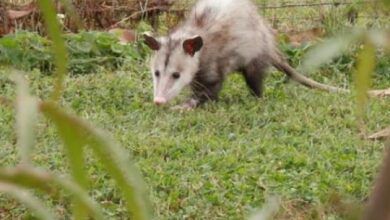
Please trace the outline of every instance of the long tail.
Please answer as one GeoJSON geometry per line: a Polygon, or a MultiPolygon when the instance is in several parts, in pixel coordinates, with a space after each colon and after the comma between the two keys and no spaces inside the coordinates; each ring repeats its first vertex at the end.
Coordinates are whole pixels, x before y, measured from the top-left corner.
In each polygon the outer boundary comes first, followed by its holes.
{"type": "Polygon", "coordinates": [[[318,89],[324,91],[330,92],[345,93],[349,93],[350,91],[346,89],[336,87],[320,83],[309,78],[301,74],[288,64],[288,63],[280,54],[277,59],[273,59],[272,65],[279,70],[283,72],[292,79],[297,82],[309,88],[318,89]]]}

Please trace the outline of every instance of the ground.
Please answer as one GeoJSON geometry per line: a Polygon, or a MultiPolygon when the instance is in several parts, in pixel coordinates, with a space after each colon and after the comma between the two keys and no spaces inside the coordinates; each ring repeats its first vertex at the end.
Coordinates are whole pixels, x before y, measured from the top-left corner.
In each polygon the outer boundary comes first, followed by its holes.
{"type": "MultiPolygon", "coordinates": [[[[350,95],[330,94],[307,89],[293,83],[285,84],[281,74],[273,72],[267,83],[265,96],[262,100],[252,97],[240,76],[233,76],[228,79],[219,101],[189,112],[180,113],[165,107],[157,107],[152,104],[151,81],[146,65],[141,63],[137,72],[127,71],[105,72],[67,77],[66,90],[62,101],[64,106],[81,117],[110,132],[132,156],[142,172],[149,187],[156,214],[159,219],[241,219],[263,205],[265,197],[278,194],[282,201],[280,219],[306,219],[314,213],[324,219],[334,219],[336,210],[329,201],[335,193],[348,201],[358,204],[366,199],[375,173],[382,157],[383,143],[362,140],[359,136],[358,124],[355,115],[355,99],[350,95]]],[[[37,165],[63,173],[67,166],[55,131],[48,121],[41,120],[34,159],[37,165]]],[[[115,219],[126,218],[122,205],[116,206],[120,202],[118,193],[110,187],[112,182],[100,167],[91,158],[91,166],[87,168],[92,175],[93,196],[104,203],[108,213],[115,219]]],[[[1,134],[0,165],[14,165],[16,156],[13,112],[0,106],[0,120],[1,134]]],[[[387,99],[372,99],[368,111],[367,129],[374,132],[390,123],[387,99]]],[[[33,93],[44,98],[52,83],[52,77],[33,72],[27,75],[31,84],[33,93]]],[[[8,211],[0,215],[12,219],[24,213],[22,208],[0,197],[1,207],[8,211]]],[[[2,72],[1,77],[2,95],[14,95],[14,86],[6,80],[8,74],[2,72]]],[[[53,201],[60,211],[64,201],[53,201]]]]}
{"type": "MultiPolygon", "coordinates": [[[[90,74],[80,75],[71,75],[66,78],[66,88],[61,101],[65,108],[95,125],[108,131],[127,151],[141,171],[148,186],[152,203],[157,219],[244,219],[263,205],[269,197],[278,196],[281,202],[277,219],[343,219],[366,201],[383,155],[383,142],[363,140],[356,114],[356,101],[353,94],[333,94],[307,89],[294,83],[285,83],[283,75],[273,70],[267,80],[265,96],[261,99],[253,98],[239,75],[229,77],[218,101],[189,112],[172,111],[169,107],[185,99],[184,94],[167,107],[158,107],[152,104],[152,81],[146,62],[131,62],[118,70],[112,71],[102,69],[90,74]]],[[[62,145],[52,124],[41,117],[36,146],[34,152],[34,163],[38,166],[59,173],[68,172],[68,166],[64,156],[62,145]]],[[[91,176],[92,196],[103,204],[105,213],[113,219],[127,219],[126,211],[118,192],[109,176],[92,157],[88,156],[89,166],[85,167],[91,176]]],[[[14,111],[0,105],[0,166],[14,166],[18,157],[15,141],[14,123],[14,111]]],[[[353,88],[351,58],[350,53],[346,60],[342,59],[330,64],[320,72],[306,73],[311,77],[326,83],[353,88]]],[[[368,134],[390,125],[389,98],[372,98],[369,104],[365,121],[368,134]]],[[[53,86],[53,76],[33,71],[24,74],[31,85],[31,92],[44,100],[53,86]]],[[[32,219],[29,213],[14,200],[0,196],[0,219],[32,219]]],[[[379,64],[374,86],[378,88],[390,87],[389,56],[378,52],[379,64]]],[[[14,85],[9,80],[10,71],[0,68],[0,95],[13,97],[15,93],[14,85]]],[[[63,198],[49,200],[57,213],[67,216],[68,200],[63,198]]],[[[337,17],[328,17],[326,29],[337,29],[337,17]]],[[[294,23],[293,27],[305,26],[303,19],[289,19],[294,23]]],[[[288,56],[295,63],[301,58],[294,52],[288,56]]],[[[279,27],[290,31],[291,24],[286,26],[283,22],[279,27]]],[[[311,11],[318,15],[315,8],[300,10],[311,11]]],[[[269,19],[274,15],[268,12],[269,19]]]]}

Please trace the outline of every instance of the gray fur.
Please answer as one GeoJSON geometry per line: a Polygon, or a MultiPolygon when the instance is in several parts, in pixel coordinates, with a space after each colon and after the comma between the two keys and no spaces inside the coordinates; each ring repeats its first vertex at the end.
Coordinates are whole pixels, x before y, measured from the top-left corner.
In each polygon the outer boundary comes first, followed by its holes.
{"type": "Polygon", "coordinates": [[[329,91],[343,91],[337,88],[318,83],[299,74],[286,62],[276,46],[273,30],[263,18],[259,15],[255,6],[250,0],[198,0],[187,19],[182,25],[167,36],[156,39],[161,45],[154,54],[151,65],[152,73],[158,70],[162,74],[158,77],[154,76],[155,97],[161,97],[167,101],[175,97],[183,87],[190,85],[193,91],[193,96],[187,104],[194,107],[205,101],[216,99],[226,76],[235,71],[241,72],[245,78],[248,86],[254,95],[258,96],[262,95],[263,82],[266,75],[266,71],[269,66],[274,66],[285,73],[293,79],[306,86],[329,91]],[[200,50],[189,54],[187,47],[183,44],[186,40],[198,37],[203,40],[200,50]],[[173,72],[178,72],[182,75],[178,80],[171,77],[173,72]]]}

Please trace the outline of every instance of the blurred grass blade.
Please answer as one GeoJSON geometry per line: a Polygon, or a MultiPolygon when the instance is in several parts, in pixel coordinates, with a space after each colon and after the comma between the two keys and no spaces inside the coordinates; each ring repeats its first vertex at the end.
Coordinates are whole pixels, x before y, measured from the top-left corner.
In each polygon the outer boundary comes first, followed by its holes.
{"type": "Polygon", "coordinates": [[[46,220],[54,220],[58,219],[45,207],[43,203],[34,197],[27,191],[23,189],[16,187],[12,185],[0,182],[0,192],[7,194],[12,197],[16,199],[21,203],[28,207],[39,219],[46,220]]]}
{"type": "MultiPolygon", "coordinates": [[[[61,95],[63,88],[64,81],[67,69],[67,53],[64,40],[62,35],[61,30],[59,23],[57,19],[57,14],[55,8],[54,1],[50,0],[38,0],[38,4],[43,14],[47,29],[49,35],[53,42],[53,51],[55,55],[56,77],[55,87],[50,99],[54,101],[58,101],[61,95]]],[[[82,155],[82,149],[76,140],[66,138],[65,140],[72,142],[68,145],[73,147],[67,148],[73,177],[81,186],[86,187],[86,176],[83,169],[84,165],[82,155]]],[[[74,213],[74,217],[76,220],[80,219],[81,220],[86,218],[87,214],[84,207],[77,201],[73,204],[74,213]]],[[[67,135],[63,133],[59,135],[67,135]]],[[[64,4],[69,6],[71,4],[64,4]]]]}
{"type": "MultiPolygon", "coordinates": [[[[66,147],[65,151],[67,152],[67,158],[69,159],[69,163],[73,180],[79,184],[83,189],[88,189],[88,184],[87,173],[85,169],[85,163],[83,155],[83,147],[84,145],[83,140],[69,131],[73,128],[66,128],[60,131],[59,129],[59,134],[67,147],[66,147]]],[[[86,218],[87,214],[86,210],[77,198],[73,205],[73,210],[76,220],[79,219],[81,220],[86,218]]]]}
{"type": "Polygon", "coordinates": [[[303,61],[302,65],[298,68],[300,71],[307,72],[313,71],[318,68],[322,65],[330,61],[334,58],[340,55],[349,48],[352,44],[357,42],[363,35],[363,31],[356,30],[351,33],[347,34],[343,34],[339,36],[326,40],[308,52],[303,61]]]}
{"type": "Polygon", "coordinates": [[[51,0],[37,0],[39,8],[42,12],[45,22],[49,36],[53,42],[53,51],[55,55],[56,76],[56,80],[54,90],[52,93],[51,98],[53,101],[57,101],[60,97],[62,92],[65,75],[67,71],[67,51],[65,46],[65,42],[62,36],[60,26],[58,22],[54,2],[51,0]]]}
{"type": "Polygon", "coordinates": [[[64,190],[71,195],[77,199],[82,206],[86,208],[86,211],[92,215],[96,220],[101,220],[105,219],[101,212],[102,208],[97,205],[88,195],[86,191],[76,184],[71,181],[64,179],[43,171],[26,167],[19,168],[5,169],[0,169],[0,181],[8,183],[26,188],[32,188],[41,190],[49,193],[58,191],[53,190],[53,184],[64,190]]]}
{"type": "Polygon", "coordinates": [[[386,8],[390,8],[390,0],[382,0],[382,2],[388,7],[386,8]]]}
{"type": "Polygon", "coordinates": [[[390,140],[388,140],[385,148],[386,152],[381,169],[374,185],[374,187],[369,199],[364,215],[363,220],[385,220],[389,219],[390,213],[390,174],[390,140]]]}
{"type": "MultiPolygon", "coordinates": [[[[88,175],[85,168],[86,167],[84,158],[83,149],[86,144],[84,137],[80,137],[80,133],[75,133],[74,128],[71,124],[67,123],[63,123],[63,127],[57,130],[66,147],[65,150],[68,159],[72,177],[75,182],[79,184],[82,188],[87,189],[88,187],[88,175]]],[[[80,202],[81,201],[75,201],[73,204],[73,211],[75,219],[85,219],[87,215],[86,210],[80,202]]]]}
{"type": "Polygon", "coordinates": [[[30,96],[28,86],[22,75],[16,73],[13,77],[17,85],[17,100],[16,123],[17,143],[19,150],[21,158],[21,164],[25,165],[29,165],[31,162],[31,156],[35,140],[35,129],[38,119],[38,102],[35,97],[30,96]]]}
{"type": "Polygon", "coordinates": [[[372,76],[375,70],[376,60],[375,55],[375,48],[373,44],[369,42],[366,42],[358,56],[357,70],[355,76],[355,81],[357,96],[357,113],[361,120],[364,115],[365,110],[367,106],[368,100],[368,92],[371,86],[372,82],[372,76]]]}
{"type": "Polygon", "coordinates": [[[142,180],[141,176],[137,169],[131,164],[126,152],[123,152],[119,146],[102,132],[88,125],[79,119],[68,114],[61,110],[51,103],[42,103],[40,108],[46,117],[53,121],[60,133],[66,132],[62,130],[71,129],[67,132],[72,132],[75,138],[84,140],[97,156],[110,174],[116,182],[118,186],[122,191],[127,204],[127,210],[131,213],[132,219],[138,220],[151,219],[151,210],[148,202],[145,185],[142,180]]]}

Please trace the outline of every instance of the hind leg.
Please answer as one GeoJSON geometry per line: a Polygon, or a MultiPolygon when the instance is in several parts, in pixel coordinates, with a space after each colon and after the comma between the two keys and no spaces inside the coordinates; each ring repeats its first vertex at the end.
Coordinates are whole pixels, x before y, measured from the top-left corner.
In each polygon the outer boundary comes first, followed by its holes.
{"type": "Polygon", "coordinates": [[[256,59],[252,60],[247,66],[243,68],[241,72],[242,72],[245,79],[247,85],[250,89],[253,95],[257,96],[258,97],[262,97],[263,93],[264,86],[264,82],[266,75],[266,71],[268,67],[268,64],[260,59],[256,58],[256,59]]]}

